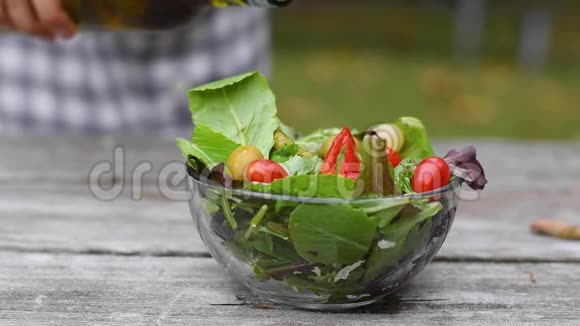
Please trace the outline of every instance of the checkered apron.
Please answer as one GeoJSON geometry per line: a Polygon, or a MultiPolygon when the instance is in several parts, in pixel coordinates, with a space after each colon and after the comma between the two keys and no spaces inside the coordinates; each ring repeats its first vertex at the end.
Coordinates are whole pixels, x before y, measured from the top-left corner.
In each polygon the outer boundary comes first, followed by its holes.
{"type": "Polygon", "coordinates": [[[185,136],[191,131],[191,119],[187,106],[187,90],[203,83],[236,74],[257,70],[269,75],[270,63],[269,58],[270,42],[268,12],[262,8],[229,8],[204,11],[186,27],[166,32],[131,32],[113,33],[94,31],[85,31],[72,40],[50,43],[10,33],[0,34],[0,135],[39,134],[153,134],[173,136],[178,135],[185,136]]]}

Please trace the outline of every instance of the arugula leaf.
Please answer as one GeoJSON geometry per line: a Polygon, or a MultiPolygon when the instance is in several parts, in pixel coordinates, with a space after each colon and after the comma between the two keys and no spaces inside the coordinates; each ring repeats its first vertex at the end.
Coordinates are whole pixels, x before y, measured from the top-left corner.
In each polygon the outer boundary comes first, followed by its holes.
{"type": "Polygon", "coordinates": [[[202,124],[198,124],[195,128],[193,133],[192,142],[182,139],[177,139],[177,146],[181,149],[183,156],[187,159],[190,154],[202,161],[210,169],[218,164],[227,161],[228,156],[240,145],[227,138],[222,134],[212,130],[206,125],[202,124]]]}
{"type": "Polygon", "coordinates": [[[385,235],[390,236],[396,237],[407,234],[416,224],[420,223],[433,216],[437,214],[444,207],[440,202],[436,202],[426,203],[418,202],[412,204],[422,208],[423,209],[409,216],[405,216],[398,221],[394,223],[382,230],[385,235]]]}
{"type": "Polygon", "coordinates": [[[253,191],[265,193],[304,197],[319,197],[342,198],[352,198],[355,190],[355,182],[351,179],[333,175],[299,175],[276,180],[270,184],[256,183],[245,182],[245,188],[253,191]]]}
{"type": "Polygon", "coordinates": [[[281,280],[286,278],[294,272],[309,266],[310,264],[300,260],[287,260],[283,261],[276,259],[263,259],[256,262],[254,266],[254,271],[257,275],[258,279],[265,280],[271,277],[281,280]]]}
{"type": "Polygon", "coordinates": [[[290,176],[299,175],[312,174],[320,171],[321,166],[323,162],[318,156],[308,157],[294,156],[285,162],[281,164],[286,170],[290,176]]]}
{"type": "MultiPolygon", "coordinates": [[[[196,125],[205,125],[214,132],[223,134],[231,142],[243,145],[250,144],[256,146],[267,158],[274,144],[273,134],[280,124],[276,115],[277,111],[274,96],[265,77],[258,73],[249,73],[218,81],[192,89],[189,93],[189,105],[193,120],[196,125]]],[[[196,145],[201,145],[193,139],[196,145]]]]}
{"type": "Polygon", "coordinates": [[[397,120],[395,124],[400,128],[404,136],[405,142],[403,147],[399,153],[404,158],[418,159],[421,160],[434,155],[434,153],[425,127],[419,119],[411,117],[402,117],[397,120]]]}
{"type": "Polygon", "coordinates": [[[377,220],[378,226],[380,228],[382,228],[388,225],[398,216],[405,206],[403,203],[403,205],[395,206],[383,210],[371,216],[377,220]]]}
{"type": "Polygon", "coordinates": [[[265,216],[268,209],[268,205],[263,205],[260,209],[252,219],[249,227],[246,231],[244,238],[246,241],[250,240],[256,229],[261,226],[263,220],[265,216]]]}
{"type": "Polygon", "coordinates": [[[378,277],[387,273],[390,268],[396,268],[401,260],[412,251],[420,248],[427,244],[429,240],[432,223],[429,219],[423,224],[417,224],[406,234],[402,234],[395,236],[386,236],[379,241],[376,246],[372,249],[367,262],[365,273],[363,279],[363,283],[375,281],[378,277]]]}
{"type": "Polygon", "coordinates": [[[351,264],[363,259],[369,250],[376,232],[376,223],[360,210],[351,207],[347,205],[328,205],[302,204],[293,211],[290,217],[289,234],[298,253],[307,260],[314,263],[335,264],[351,264]]]}
{"type": "Polygon", "coordinates": [[[376,219],[379,228],[383,228],[388,225],[396,218],[406,205],[407,205],[411,202],[411,198],[403,198],[405,199],[392,200],[384,201],[386,200],[379,199],[375,201],[371,201],[365,202],[361,204],[356,204],[356,208],[362,209],[365,213],[369,214],[369,218],[376,219]]]}
{"type": "Polygon", "coordinates": [[[268,255],[271,256],[274,254],[274,246],[273,242],[272,237],[271,237],[267,235],[262,235],[264,236],[257,237],[249,241],[248,242],[248,243],[251,247],[252,248],[260,252],[268,255]]]}
{"type": "Polygon", "coordinates": [[[283,162],[292,156],[297,155],[305,157],[311,157],[316,156],[316,154],[301,146],[295,143],[294,139],[283,131],[282,128],[278,128],[274,133],[274,150],[271,157],[272,160],[280,162],[283,162]]]}
{"type": "Polygon", "coordinates": [[[279,149],[277,150],[272,151],[271,155],[270,156],[270,160],[272,160],[276,162],[281,163],[288,161],[293,156],[297,155],[300,150],[300,146],[296,144],[291,144],[293,145],[285,145],[279,149]]]}
{"type": "Polygon", "coordinates": [[[416,168],[420,161],[416,159],[407,158],[402,161],[394,170],[394,181],[397,188],[404,194],[409,194],[414,192],[412,185],[412,179],[416,168]]]}
{"type": "Polygon", "coordinates": [[[425,209],[410,216],[404,216],[398,221],[382,229],[383,235],[377,242],[371,251],[367,261],[366,270],[363,280],[365,282],[374,281],[376,278],[385,273],[388,268],[396,267],[403,258],[411,252],[423,246],[429,240],[432,222],[428,219],[437,214],[442,208],[441,203],[437,202],[427,204],[421,203],[416,203],[425,209]]]}
{"type": "Polygon", "coordinates": [[[334,284],[322,283],[302,275],[289,275],[284,281],[288,286],[292,287],[295,291],[300,292],[304,290],[308,290],[318,295],[324,292],[328,292],[332,291],[335,286],[334,284]]]}
{"type": "Polygon", "coordinates": [[[279,260],[284,261],[284,260],[297,261],[302,260],[300,256],[296,251],[293,245],[290,241],[281,239],[277,237],[273,237],[273,242],[274,246],[273,257],[279,260]]]}

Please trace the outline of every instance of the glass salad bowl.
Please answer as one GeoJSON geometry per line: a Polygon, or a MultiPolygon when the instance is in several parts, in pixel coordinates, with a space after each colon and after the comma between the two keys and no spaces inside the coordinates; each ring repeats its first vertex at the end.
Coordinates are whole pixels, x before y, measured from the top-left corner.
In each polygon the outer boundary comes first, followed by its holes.
{"type": "Polygon", "coordinates": [[[213,257],[239,281],[260,298],[298,308],[316,310],[341,310],[359,307],[373,303],[398,289],[421,272],[437,253],[444,241],[453,222],[459,200],[460,182],[456,178],[446,187],[428,193],[388,197],[359,199],[298,197],[277,195],[225,187],[199,175],[189,168],[188,186],[192,194],[189,204],[193,218],[203,241],[213,257]]]}

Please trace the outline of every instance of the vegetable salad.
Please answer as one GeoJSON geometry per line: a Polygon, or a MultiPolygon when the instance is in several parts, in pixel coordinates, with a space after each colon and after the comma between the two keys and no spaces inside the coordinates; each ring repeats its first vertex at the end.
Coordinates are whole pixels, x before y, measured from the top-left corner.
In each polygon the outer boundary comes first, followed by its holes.
{"type": "Polygon", "coordinates": [[[204,85],[189,91],[189,104],[195,126],[191,139],[179,139],[177,143],[185,158],[192,177],[222,189],[219,200],[204,199],[203,208],[211,218],[211,229],[239,259],[251,265],[258,280],[277,280],[297,291],[308,291],[335,298],[341,296],[352,285],[371,284],[417,248],[426,244],[431,233],[432,218],[443,213],[444,204],[437,190],[448,186],[450,182],[465,182],[474,189],[483,189],[487,181],[473,147],[451,152],[443,158],[435,156],[425,126],[417,118],[403,117],[391,123],[382,123],[363,130],[344,128],[322,129],[304,136],[282,123],[278,117],[274,95],[264,77],[258,73],[249,73],[204,85]],[[241,189],[252,192],[279,195],[276,200],[259,200],[260,196],[243,201],[237,200],[228,194],[228,189],[241,189]],[[343,199],[322,205],[309,202],[310,198],[330,198],[343,199]],[[426,197],[417,194],[434,192],[426,197]]]}

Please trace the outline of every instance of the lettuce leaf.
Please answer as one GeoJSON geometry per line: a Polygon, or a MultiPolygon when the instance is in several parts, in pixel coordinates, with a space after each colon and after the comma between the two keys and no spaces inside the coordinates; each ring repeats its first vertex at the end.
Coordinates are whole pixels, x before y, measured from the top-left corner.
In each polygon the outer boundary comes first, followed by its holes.
{"type": "MultiPolygon", "coordinates": [[[[249,73],[218,81],[192,89],[189,93],[189,105],[194,125],[204,125],[213,132],[224,136],[212,142],[211,146],[217,146],[219,141],[229,149],[232,143],[243,145],[255,145],[267,158],[274,144],[273,133],[278,127],[280,123],[276,116],[277,112],[274,95],[270,89],[266,78],[258,73],[249,73]]],[[[194,144],[198,146],[206,146],[200,142],[206,138],[196,140],[194,131],[194,144]]]]}
{"type": "Polygon", "coordinates": [[[452,150],[445,156],[445,160],[449,165],[453,175],[466,181],[469,187],[475,190],[483,190],[488,182],[482,165],[477,159],[477,155],[475,147],[469,146],[459,151],[457,150],[452,150]]]}
{"type": "Polygon", "coordinates": [[[270,159],[276,162],[281,163],[288,161],[291,158],[296,155],[297,155],[300,150],[300,146],[296,144],[291,144],[293,145],[285,145],[280,148],[276,150],[273,150],[270,156],[270,159]]]}
{"type": "Polygon", "coordinates": [[[402,117],[397,120],[395,124],[401,129],[405,139],[404,145],[399,154],[404,158],[415,159],[421,160],[434,155],[434,152],[425,127],[419,119],[411,117],[402,117]]]}
{"type": "Polygon", "coordinates": [[[184,139],[178,139],[177,144],[186,160],[188,160],[189,155],[193,156],[202,161],[210,169],[220,163],[225,162],[232,151],[236,149],[239,145],[225,137],[223,134],[213,131],[207,126],[202,124],[198,124],[193,132],[192,142],[184,139]]]}
{"type": "Polygon", "coordinates": [[[270,184],[245,182],[245,188],[249,190],[265,193],[303,197],[320,197],[343,198],[353,198],[355,191],[355,180],[334,175],[298,175],[276,180],[270,184]]]}
{"type": "Polygon", "coordinates": [[[281,164],[287,171],[290,176],[298,175],[313,174],[319,172],[323,162],[318,156],[309,157],[295,156],[281,164]]]}
{"type": "Polygon", "coordinates": [[[376,232],[376,222],[368,217],[364,212],[346,205],[330,205],[302,204],[291,213],[289,224],[289,235],[292,240],[297,251],[303,258],[312,263],[335,264],[343,265],[355,263],[363,259],[369,250],[376,232]]]}
{"type": "Polygon", "coordinates": [[[394,179],[395,185],[399,191],[403,194],[409,194],[414,192],[412,185],[412,180],[415,170],[417,166],[421,161],[417,159],[411,159],[407,158],[402,161],[394,170],[394,179]]]}
{"type": "Polygon", "coordinates": [[[300,138],[296,140],[296,143],[301,146],[314,153],[318,153],[323,142],[324,142],[330,137],[338,135],[342,130],[338,128],[329,128],[327,129],[321,129],[314,132],[310,134],[300,138]]]}

